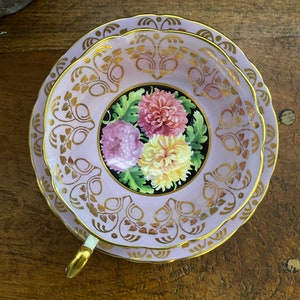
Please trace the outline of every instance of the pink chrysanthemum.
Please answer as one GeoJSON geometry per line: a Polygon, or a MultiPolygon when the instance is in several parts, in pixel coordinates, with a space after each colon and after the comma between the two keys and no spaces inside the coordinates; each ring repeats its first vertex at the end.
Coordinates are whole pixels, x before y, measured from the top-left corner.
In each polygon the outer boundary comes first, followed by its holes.
{"type": "Polygon", "coordinates": [[[138,160],[142,153],[143,143],[139,141],[140,131],[131,124],[121,120],[118,120],[114,122],[109,124],[102,130],[102,134],[103,134],[101,139],[102,151],[107,166],[113,170],[120,172],[124,171],[129,168],[136,165],[138,160]]]}
{"type": "Polygon", "coordinates": [[[138,124],[148,136],[150,139],[155,134],[159,134],[167,136],[176,136],[184,132],[187,121],[188,123],[187,114],[180,100],[176,100],[174,94],[165,91],[161,91],[156,88],[153,93],[149,95],[148,93],[142,97],[138,107],[138,124]]]}

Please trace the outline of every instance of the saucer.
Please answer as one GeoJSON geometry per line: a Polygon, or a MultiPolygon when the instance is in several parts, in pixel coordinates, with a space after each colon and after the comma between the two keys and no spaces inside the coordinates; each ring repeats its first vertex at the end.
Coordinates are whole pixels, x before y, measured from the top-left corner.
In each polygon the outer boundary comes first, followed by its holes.
{"type": "Polygon", "coordinates": [[[179,247],[165,250],[140,248],[128,248],[101,242],[97,245],[97,249],[101,250],[108,254],[115,255],[127,259],[148,262],[162,262],[201,255],[213,249],[224,242],[244,223],[249,219],[262,199],[267,190],[268,184],[275,166],[278,150],[278,130],[275,116],[271,102],[271,97],[267,88],[263,82],[261,76],[254,66],[249,62],[241,51],[228,39],[214,30],[204,25],[177,17],[171,16],[142,15],[131,18],[114,21],[97,28],[79,40],[56,64],[42,86],[40,93],[32,114],[30,129],[30,147],[33,165],[37,175],[39,187],[53,211],[76,236],[83,240],[87,238],[87,232],[60,200],[53,191],[50,178],[42,156],[43,120],[43,112],[47,96],[55,80],[74,58],[78,57],[96,41],[111,34],[117,34],[128,30],[141,28],[178,29],[189,31],[208,38],[223,48],[239,68],[243,71],[254,87],[266,124],[267,132],[267,138],[264,149],[264,166],[261,179],[253,196],[236,216],[225,223],[212,235],[200,241],[191,241],[179,247]]]}
{"type": "Polygon", "coordinates": [[[117,245],[154,248],[170,248],[195,239],[202,239],[211,234],[243,207],[253,194],[260,179],[262,168],[262,154],[265,136],[264,121],[258,110],[256,95],[251,84],[221,49],[203,37],[180,31],[162,31],[147,29],[139,29],[99,41],[68,67],[57,80],[50,93],[45,107],[44,122],[44,158],[51,174],[53,187],[60,198],[88,230],[97,238],[117,245]]]}

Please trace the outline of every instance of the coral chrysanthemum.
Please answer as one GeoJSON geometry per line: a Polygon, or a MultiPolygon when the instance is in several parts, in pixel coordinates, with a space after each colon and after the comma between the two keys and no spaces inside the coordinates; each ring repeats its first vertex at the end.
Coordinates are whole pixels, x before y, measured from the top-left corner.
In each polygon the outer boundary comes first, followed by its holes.
{"type": "Polygon", "coordinates": [[[146,179],[151,181],[152,186],[157,190],[161,190],[164,191],[171,188],[173,184],[179,181],[185,181],[190,172],[191,166],[191,156],[193,153],[190,146],[186,142],[183,135],[174,136],[154,135],[144,146],[142,155],[138,161],[138,163],[146,179]]]}
{"type": "Polygon", "coordinates": [[[187,113],[182,105],[180,100],[175,99],[175,95],[169,92],[163,91],[158,90],[156,87],[153,93],[144,95],[138,106],[138,124],[145,132],[150,139],[154,134],[159,134],[169,136],[176,136],[184,132],[186,125],[188,121],[187,117],[187,113]]]}

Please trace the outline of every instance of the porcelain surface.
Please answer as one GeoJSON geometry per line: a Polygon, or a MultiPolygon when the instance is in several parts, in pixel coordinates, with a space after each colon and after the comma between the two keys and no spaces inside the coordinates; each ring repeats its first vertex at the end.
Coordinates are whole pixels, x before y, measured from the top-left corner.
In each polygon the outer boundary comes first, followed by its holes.
{"type": "Polygon", "coordinates": [[[51,185],[51,180],[42,155],[42,141],[44,132],[43,125],[43,111],[48,94],[56,79],[69,64],[76,58],[82,55],[84,51],[97,41],[107,36],[125,32],[131,29],[137,29],[144,28],[185,30],[207,38],[221,47],[251,82],[255,90],[258,100],[260,109],[263,114],[266,125],[267,135],[264,151],[264,165],[261,179],[252,197],[242,209],[232,218],[226,222],[213,234],[200,241],[194,240],[172,249],[148,249],[143,247],[135,248],[118,246],[108,243],[100,242],[96,248],[108,254],[135,261],[152,262],[167,262],[178,259],[198,256],[208,252],[224,242],[243,224],[249,219],[265,195],[275,165],[278,152],[278,132],[276,118],[272,106],[270,94],[262,79],[260,74],[256,69],[247,59],[241,50],[223,35],[213,29],[201,24],[173,16],[142,15],[131,18],[118,20],[103,25],[95,29],[83,37],[71,47],[68,51],[56,64],[42,86],[40,93],[32,114],[30,129],[30,145],[32,160],[37,176],[39,186],[51,209],[78,238],[85,240],[88,234],[84,227],[78,222],[74,216],[56,195],[51,185]]]}
{"type": "Polygon", "coordinates": [[[202,37],[179,31],[163,31],[143,29],[130,31],[125,34],[104,39],[98,42],[63,72],[54,85],[47,100],[44,118],[44,158],[49,168],[55,190],[61,199],[92,234],[102,240],[124,246],[165,248],[176,246],[193,239],[202,239],[216,230],[244,206],[254,192],[261,176],[262,166],[262,154],[265,136],[264,121],[258,110],[256,94],[251,84],[219,47],[202,37]]]}

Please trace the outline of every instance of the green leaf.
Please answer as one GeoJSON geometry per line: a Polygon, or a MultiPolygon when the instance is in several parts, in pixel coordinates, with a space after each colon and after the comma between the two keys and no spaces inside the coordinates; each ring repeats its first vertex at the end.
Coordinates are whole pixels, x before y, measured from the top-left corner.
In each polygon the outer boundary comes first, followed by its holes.
{"type": "Polygon", "coordinates": [[[130,123],[134,124],[137,122],[138,118],[138,105],[145,90],[142,88],[138,90],[130,92],[127,98],[127,94],[120,97],[118,102],[112,106],[112,110],[113,110],[112,114],[113,120],[123,120],[130,123]]]}
{"type": "Polygon", "coordinates": [[[192,164],[195,168],[197,170],[201,167],[202,163],[202,161],[205,157],[202,155],[200,151],[194,151],[193,155],[191,157],[191,162],[192,164]]]}
{"type": "Polygon", "coordinates": [[[124,184],[131,188],[132,190],[143,193],[152,194],[154,193],[154,189],[148,185],[147,184],[144,175],[141,170],[138,166],[134,166],[119,174],[119,180],[124,184]]]}
{"type": "Polygon", "coordinates": [[[186,134],[186,141],[189,143],[201,144],[207,141],[207,137],[206,133],[207,131],[207,127],[204,123],[204,119],[199,111],[195,111],[193,115],[193,124],[188,126],[187,125],[186,134]]]}
{"type": "Polygon", "coordinates": [[[199,151],[203,149],[203,143],[205,143],[206,142],[208,138],[206,132],[207,134],[207,127],[204,123],[204,119],[199,111],[195,111],[193,115],[193,121],[192,125],[187,126],[186,133],[186,142],[192,147],[193,153],[192,157],[191,158],[191,162],[197,171],[199,169],[202,164],[202,160],[206,157],[199,151]]]}
{"type": "Polygon", "coordinates": [[[188,98],[182,95],[183,96],[178,96],[178,92],[175,92],[175,99],[176,99],[181,101],[184,108],[187,113],[190,114],[193,109],[196,109],[196,105],[188,98]]]}

